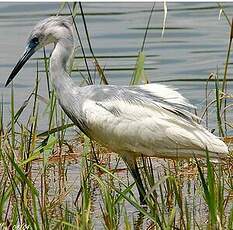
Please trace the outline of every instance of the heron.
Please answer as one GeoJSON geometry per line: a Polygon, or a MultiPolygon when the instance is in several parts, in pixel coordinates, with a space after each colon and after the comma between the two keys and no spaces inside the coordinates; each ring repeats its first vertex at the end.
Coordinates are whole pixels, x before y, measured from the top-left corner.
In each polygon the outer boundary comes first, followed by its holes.
{"type": "Polygon", "coordinates": [[[137,158],[141,156],[149,157],[172,158],[180,158],[205,157],[207,150],[210,157],[214,159],[221,159],[225,157],[228,152],[228,148],[222,140],[203,127],[198,121],[196,116],[192,111],[193,105],[175,89],[162,84],[155,83],[149,84],[128,86],[110,85],[89,85],[81,87],[75,84],[67,72],[66,67],[74,48],[74,38],[73,21],[72,17],[54,16],[45,19],[37,24],[31,32],[27,41],[25,51],[11,72],[5,86],[9,84],[27,61],[37,50],[51,43],[54,43],[54,48],[51,55],[49,68],[51,80],[61,107],[74,124],[86,135],[91,139],[96,141],[112,150],[120,155],[128,167],[130,172],[136,183],[141,203],[145,205],[145,191],[137,163],[137,158]]]}

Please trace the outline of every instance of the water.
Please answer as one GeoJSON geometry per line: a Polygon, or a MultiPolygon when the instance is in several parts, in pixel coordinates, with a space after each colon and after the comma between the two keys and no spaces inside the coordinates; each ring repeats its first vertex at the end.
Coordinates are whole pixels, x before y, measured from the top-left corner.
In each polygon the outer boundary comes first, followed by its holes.
{"type": "MultiPolygon", "coordinates": [[[[197,79],[207,79],[210,73],[216,71],[218,66],[220,74],[222,73],[228,44],[229,26],[223,15],[219,21],[219,6],[215,3],[198,3],[167,3],[168,9],[166,26],[164,37],[161,37],[163,18],[163,3],[157,3],[153,15],[145,47],[146,61],[145,65],[146,73],[151,81],[156,82],[170,80],[166,84],[176,87],[194,104],[198,106],[199,111],[204,110],[205,82],[197,79]]],[[[152,3],[83,3],[84,10],[94,52],[102,66],[106,68],[106,75],[110,84],[126,84],[130,81],[138,52],[141,46],[152,3]]],[[[11,70],[24,50],[24,45],[28,35],[35,23],[42,19],[54,14],[58,11],[59,3],[0,3],[0,51],[0,91],[4,98],[5,118],[9,117],[9,111],[10,89],[3,86],[11,70]]],[[[15,80],[16,107],[21,105],[33,88],[36,69],[36,60],[30,60],[15,80]]],[[[41,81],[40,94],[47,97],[44,73],[40,73],[41,81]]],[[[227,14],[233,10],[233,3],[225,4],[227,14]]],[[[74,78],[80,83],[80,73],[73,73],[74,78]]],[[[81,33],[86,49],[88,48],[82,28],[81,33]]],[[[77,65],[84,70],[84,66],[80,60],[77,65]]],[[[78,23],[79,29],[83,27],[80,17],[78,23]]],[[[34,57],[42,57],[42,52],[38,52],[34,57]]],[[[233,72],[229,66],[229,77],[233,72]]],[[[38,67],[43,70],[43,62],[38,67]]],[[[80,49],[77,55],[81,55],[80,49]]],[[[211,88],[215,86],[210,83],[211,88]]]]}
{"type": "MultiPolygon", "coordinates": [[[[163,18],[163,3],[156,3],[145,47],[146,60],[145,67],[147,76],[154,82],[169,81],[164,83],[175,87],[194,104],[198,107],[200,113],[205,106],[205,81],[211,72],[215,72],[219,67],[219,73],[222,74],[228,44],[229,26],[223,15],[218,21],[219,9],[216,3],[202,3],[168,3],[168,13],[164,37],[161,38],[163,18]]],[[[111,84],[128,84],[131,78],[137,54],[140,49],[152,3],[83,3],[83,8],[86,14],[87,23],[92,44],[95,54],[105,71],[107,78],[111,84]]],[[[11,70],[23,51],[28,34],[38,21],[56,13],[59,7],[59,3],[0,3],[0,82],[0,91],[4,99],[4,114],[5,120],[10,119],[10,89],[3,86],[7,79],[11,70]]],[[[14,82],[15,89],[16,107],[20,106],[33,89],[36,72],[36,60],[30,60],[21,71],[14,82]]],[[[80,186],[79,182],[80,164],[70,164],[68,168],[69,183],[76,186],[71,196],[73,202],[80,186]]],[[[47,97],[47,89],[44,73],[40,73],[41,80],[40,95],[47,97]]],[[[232,3],[225,4],[226,12],[231,13],[233,8],[232,3]]],[[[72,77],[79,83],[81,79],[79,73],[75,72],[72,77]]],[[[213,112],[210,128],[215,128],[215,116],[213,112]]],[[[22,123],[29,115],[25,111],[21,118],[22,123]]],[[[83,62],[79,61],[75,64],[84,70],[83,62]]],[[[88,47],[83,33],[81,33],[85,47],[88,47]]],[[[43,57],[42,52],[38,52],[34,57],[43,57]]],[[[81,18],[77,20],[79,28],[82,27],[81,18]]],[[[40,129],[46,128],[42,118],[40,129]]],[[[43,71],[43,63],[39,62],[39,69],[43,71]]],[[[229,69],[229,76],[233,75],[230,64],[229,69]]],[[[130,205],[128,210],[135,211],[130,205]]],[[[229,91],[233,88],[229,82],[229,91]]],[[[44,114],[41,112],[39,117],[43,118],[44,114]]],[[[96,219],[97,225],[103,226],[96,219]]],[[[209,87],[214,88],[213,82],[209,87]]],[[[95,215],[99,216],[99,209],[95,215]]],[[[79,50],[78,55],[82,54],[79,50]]]]}

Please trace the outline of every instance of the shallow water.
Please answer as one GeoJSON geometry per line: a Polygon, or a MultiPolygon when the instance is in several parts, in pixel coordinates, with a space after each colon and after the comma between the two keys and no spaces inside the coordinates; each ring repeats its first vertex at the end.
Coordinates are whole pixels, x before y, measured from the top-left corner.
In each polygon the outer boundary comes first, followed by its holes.
{"type": "MultiPolygon", "coordinates": [[[[163,18],[163,3],[156,3],[145,47],[146,60],[145,71],[150,80],[154,82],[161,82],[178,88],[181,93],[197,106],[200,114],[205,106],[205,81],[211,72],[216,72],[218,67],[219,73],[222,74],[228,43],[229,32],[230,28],[223,15],[219,21],[219,6],[215,3],[167,3],[168,10],[165,33],[161,38],[163,18]]],[[[140,49],[152,3],[83,3],[83,8],[85,13],[90,37],[95,54],[105,71],[107,78],[111,84],[128,84],[131,78],[137,54],[140,49]]],[[[3,87],[11,70],[23,51],[28,34],[35,24],[40,20],[54,14],[58,11],[59,3],[0,3],[0,73],[0,91],[4,99],[4,120],[10,120],[10,89],[3,87]]],[[[34,86],[36,71],[36,60],[34,59],[28,62],[14,81],[16,102],[16,107],[20,106],[32,90],[34,86]]],[[[79,173],[80,169],[78,164],[71,164],[69,168],[70,183],[79,179],[79,173]]],[[[40,95],[47,97],[47,90],[45,76],[41,71],[40,95]]],[[[230,16],[233,9],[233,3],[225,3],[226,11],[230,16]]],[[[81,79],[80,74],[76,72],[72,74],[78,84],[81,79]]],[[[211,123],[210,128],[215,128],[215,113],[211,117],[211,123]]],[[[84,33],[81,33],[88,56],[87,44],[84,33]]],[[[21,121],[27,118],[29,114],[25,113],[21,116],[21,121]]],[[[46,128],[43,118],[39,129],[46,128]]],[[[43,71],[43,61],[39,62],[39,70],[43,71]]],[[[230,78],[232,74],[232,65],[231,64],[228,71],[230,78]]],[[[43,57],[42,52],[38,52],[34,57],[43,57]]],[[[77,19],[79,27],[82,27],[81,18],[77,19]]],[[[83,64],[79,62],[81,69],[85,70],[83,64]]],[[[229,81],[229,92],[233,87],[229,81]]],[[[210,88],[214,88],[214,84],[210,82],[210,88]]],[[[79,49],[78,56],[82,53],[79,49]]]]}

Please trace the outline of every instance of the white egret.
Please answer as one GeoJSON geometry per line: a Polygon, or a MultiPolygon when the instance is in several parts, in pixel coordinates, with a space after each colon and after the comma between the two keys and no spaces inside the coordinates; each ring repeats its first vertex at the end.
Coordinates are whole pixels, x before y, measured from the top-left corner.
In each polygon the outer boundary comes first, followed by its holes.
{"type": "Polygon", "coordinates": [[[50,43],[54,43],[55,47],[52,53],[50,61],[50,75],[60,104],[62,108],[68,116],[80,129],[84,133],[89,137],[106,146],[120,155],[128,166],[136,182],[142,204],[143,203],[145,192],[137,165],[136,158],[141,155],[148,156],[153,156],[165,158],[170,157],[174,158],[205,157],[207,148],[210,158],[223,158],[228,153],[228,149],[224,142],[197,123],[195,115],[188,111],[190,108],[194,108],[180,93],[166,86],[159,84],[151,84],[135,86],[91,85],[83,87],[76,86],[66,71],[66,65],[74,47],[73,24],[72,18],[67,17],[56,16],[44,20],[38,23],[32,31],[29,37],[25,51],[8,78],[6,87],[16,75],[29,58],[39,49],[50,43]]]}

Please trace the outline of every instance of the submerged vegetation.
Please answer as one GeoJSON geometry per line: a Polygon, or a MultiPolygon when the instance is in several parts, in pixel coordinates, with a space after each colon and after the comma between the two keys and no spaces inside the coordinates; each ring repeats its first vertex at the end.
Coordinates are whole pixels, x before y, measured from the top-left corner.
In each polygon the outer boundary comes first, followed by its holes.
{"type": "MultiPolygon", "coordinates": [[[[2,98],[0,110],[0,229],[144,229],[233,229],[233,157],[231,153],[225,162],[218,163],[212,163],[206,152],[206,159],[175,160],[150,158],[140,158],[140,170],[147,193],[146,199],[147,207],[141,207],[135,185],[126,167],[118,156],[87,137],[78,131],[74,133],[72,124],[62,111],[57,102],[55,93],[50,86],[48,66],[49,59],[44,51],[43,63],[47,82],[48,98],[40,97],[40,72],[37,65],[35,76],[35,87],[20,108],[16,108],[13,83],[11,87],[10,116],[9,122],[4,122],[3,116],[4,102],[2,98]],[[41,131],[38,125],[40,119],[47,120],[47,130],[41,131]],[[47,103],[42,119],[39,114],[40,103],[47,103]],[[21,122],[19,118],[22,114],[27,112],[27,120],[21,122]]],[[[233,137],[228,136],[228,129],[232,129],[232,125],[227,119],[231,106],[226,100],[233,97],[227,91],[227,72],[233,34],[232,30],[233,26],[226,14],[223,7],[219,5],[221,11],[230,24],[230,36],[223,76],[219,76],[218,71],[209,77],[206,84],[206,109],[201,117],[206,119],[206,126],[208,126],[208,109],[215,106],[217,122],[216,127],[219,131],[219,135],[224,138],[228,145],[233,141],[233,137]],[[209,102],[208,81],[215,81],[215,99],[209,102]]],[[[93,51],[88,33],[88,26],[86,22],[81,3],[73,3],[72,5],[62,4],[58,13],[62,13],[63,7],[68,7],[72,16],[82,21],[93,60],[95,70],[101,84],[108,84],[108,80],[93,51]]],[[[152,8],[141,49],[140,50],[130,84],[147,83],[148,79],[144,73],[144,64],[145,58],[144,47],[152,13],[152,8]]],[[[85,83],[92,84],[94,79],[90,71],[80,36],[78,27],[75,22],[75,30],[79,40],[84,63],[87,69],[87,77],[80,71],[85,83]]],[[[73,58],[70,62],[69,68],[72,72],[73,58]]],[[[163,26],[165,28],[166,17],[163,26]]]]}

